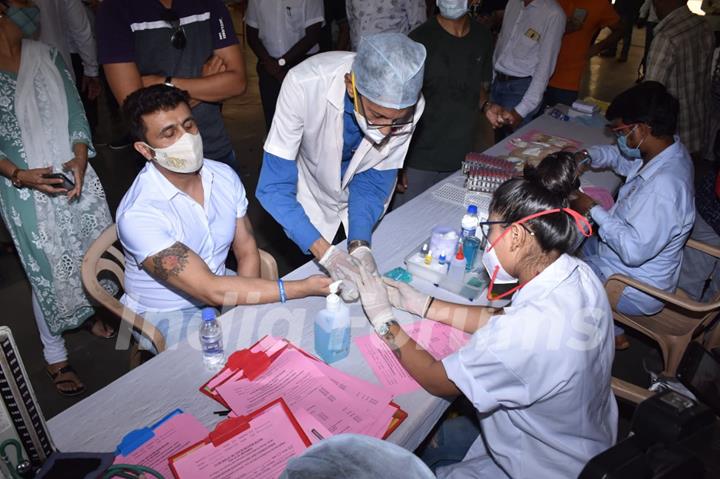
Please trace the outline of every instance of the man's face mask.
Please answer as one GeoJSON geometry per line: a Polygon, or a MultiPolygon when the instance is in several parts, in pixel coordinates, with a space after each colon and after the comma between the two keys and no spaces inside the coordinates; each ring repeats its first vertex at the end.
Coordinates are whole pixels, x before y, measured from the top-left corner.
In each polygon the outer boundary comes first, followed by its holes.
{"type": "Polygon", "coordinates": [[[441,16],[455,21],[465,15],[468,11],[468,0],[436,0],[436,3],[439,9],[441,16]]]}
{"type": "Polygon", "coordinates": [[[152,150],[155,154],[155,160],[162,166],[170,171],[178,173],[193,173],[201,169],[203,165],[203,146],[202,139],[199,133],[193,134],[185,132],[175,143],[165,148],[154,148],[145,143],[145,146],[152,150]]]}
{"type": "Polygon", "coordinates": [[[630,135],[634,132],[637,127],[637,123],[626,135],[617,135],[617,145],[619,150],[621,154],[627,158],[632,159],[637,159],[642,157],[640,147],[645,140],[645,138],[642,139],[638,145],[634,148],[630,147],[627,142],[630,135]]]}
{"type": "Polygon", "coordinates": [[[21,30],[24,38],[32,38],[39,29],[40,21],[40,11],[38,7],[34,5],[26,7],[18,7],[10,5],[7,9],[4,14],[11,21],[21,30]]]}

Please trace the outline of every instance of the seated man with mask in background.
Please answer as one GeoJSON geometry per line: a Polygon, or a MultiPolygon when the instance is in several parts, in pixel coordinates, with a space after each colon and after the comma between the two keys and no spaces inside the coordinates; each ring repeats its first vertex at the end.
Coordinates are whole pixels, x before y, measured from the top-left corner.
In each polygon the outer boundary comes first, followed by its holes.
{"type": "MultiPolygon", "coordinates": [[[[605,113],[617,138],[617,145],[595,146],[584,152],[592,168],[608,168],[627,179],[619,191],[615,205],[608,212],[596,203],[588,196],[578,191],[573,207],[583,213],[589,213],[598,226],[598,235],[585,241],[582,251],[585,260],[604,283],[612,274],[623,274],[664,291],[674,292],[678,284],[684,245],[693,227],[695,214],[693,177],[694,171],[689,153],[676,134],[679,106],[677,100],[659,82],[644,82],[625,91],[615,98],[605,113]]],[[[627,315],[654,315],[663,308],[663,302],[627,286],[615,309],[627,315]]],[[[621,328],[615,325],[615,341],[617,350],[627,349],[630,345],[621,328]]],[[[588,166],[582,165],[580,173],[588,166]]]]}
{"type": "Polygon", "coordinates": [[[226,306],[266,303],[329,293],[329,277],[314,276],[298,281],[273,281],[260,279],[260,258],[249,219],[246,214],[248,203],[242,183],[232,168],[220,162],[204,159],[202,141],[190,109],[188,93],[163,84],[141,89],[128,96],[124,106],[131,133],[137,140],[133,147],[148,160],[122,200],[117,212],[117,229],[126,257],[124,304],[160,329],[170,347],[187,337],[191,328],[197,329],[200,321],[191,322],[205,306],[226,306]],[[238,260],[237,276],[225,268],[225,264],[230,247],[238,260]]]}

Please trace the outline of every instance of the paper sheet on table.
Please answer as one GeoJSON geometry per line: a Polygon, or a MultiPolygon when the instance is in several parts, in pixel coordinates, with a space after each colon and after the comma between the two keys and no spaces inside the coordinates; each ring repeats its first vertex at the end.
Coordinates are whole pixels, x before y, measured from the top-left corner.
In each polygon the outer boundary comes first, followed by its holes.
{"type": "MultiPolygon", "coordinates": [[[[356,343],[376,376],[385,387],[389,391],[396,395],[404,394],[420,389],[420,385],[415,381],[401,364],[391,350],[375,333],[369,335],[356,338],[356,343]]],[[[461,348],[468,340],[470,335],[444,324],[428,320],[422,320],[403,327],[407,334],[431,354],[435,359],[440,360],[461,348]]]]}
{"type": "MultiPolygon", "coordinates": [[[[251,381],[245,378],[220,385],[216,390],[237,415],[247,415],[269,402],[280,398],[284,399],[295,416],[302,416],[304,410],[314,417],[333,434],[349,432],[378,435],[377,431],[387,429],[395,410],[388,403],[373,405],[371,402],[345,392],[317,366],[316,362],[295,349],[288,349],[275,359],[270,366],[262,375],[251,381]],[[381,421],[385,423],[381,427],[377,424],[381,421]]],[[[312,435],[301,422],[303,429],[308,436],[312,435]]]]}
{"type": "Polygon", "coordinates": [[[157,471],[164,477],[168,478],[172,477],[169,465],[169,458],[207,437],[209,431],[193,416],[183,412],[172,417],[153,430],[154,437],[126,456],[118,455],[115,460],[114,464],[127,464],[147,466],[157,471]]]}
{"type": "Polygon", "coordinates": [[[217,446],[210,442],[174,459],[173,465],[176,476],[181,479],[235,479],[239,477],[272,479],[279,477],[285,468],[289,459],[303,453],[307,446],[297,431],[291,419],[280,404],[276,404],[248,421],[250,427],[217,446]]]}

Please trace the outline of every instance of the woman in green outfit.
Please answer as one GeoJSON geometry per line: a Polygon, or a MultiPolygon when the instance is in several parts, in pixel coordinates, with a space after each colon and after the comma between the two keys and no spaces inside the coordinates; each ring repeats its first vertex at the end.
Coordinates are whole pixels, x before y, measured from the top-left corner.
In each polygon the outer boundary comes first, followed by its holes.
{"type": "Polygon", "coordinates": [[[88,161],[88,156],[94,156],[88,125],[78,94],[61,56],[48,46],[31,40],[39,26],[39,10],[32,2],[25,0],[0,0],[0,172],[5,178],[0,179],[0,212],[10,232],[32,288],[32,303],[48,366],[47,370],[61,395],[76,395],[84,392],[84,386],[69,365],[62,333],[81,325],[95,313],[82,289],[80,270],[84,253],[101,232],[112,223],[102,186],[88,161]],[[47,174],[64,172],[73,182],[63,187],[63,179],[46,178],[47,174]]]}

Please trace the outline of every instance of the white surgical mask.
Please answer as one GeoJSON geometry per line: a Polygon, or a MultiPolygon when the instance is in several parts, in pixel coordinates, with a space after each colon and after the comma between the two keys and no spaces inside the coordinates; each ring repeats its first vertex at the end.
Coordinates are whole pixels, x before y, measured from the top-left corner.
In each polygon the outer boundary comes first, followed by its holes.
{"type": "Polygon", "coordinates": [[[437,0],[436,3],[440,11],[440,15],[444,17],[452,20],[456,20],[460,18],[468,12],[468,0],[437,0]]]}
{"type": "Polygon", "coordinates": [[[482,263],[491,279],[495,275],[494,284],[506,284],[515,283],[517,279],[508,273],[501,264],[496,253],[496,248],[491,248],[489,242],[485,249],[482,259],[482,263]],[[497,275],[495,272],[497,268],[497,275]]]}
{"type": "Polygon", "coordinates": [[[201,135],[185,132],[175,143],[168,147],[164,148],[154,148],[146,144],[144,145],[155,152],[155,160],[163,167],[173,172],[180,173],[193,173],[199,170],[203,164],[203,145],[201,135]]]}
{"type": "Polygon", "coordinates": [[[379,129],[372,128],[368,128],[366,119],[355,109],[354,111],[355,118],[361,130],[364,134],[370,141],[376,145],[380,144],[385,141],[386,135],[379,129]]]}

